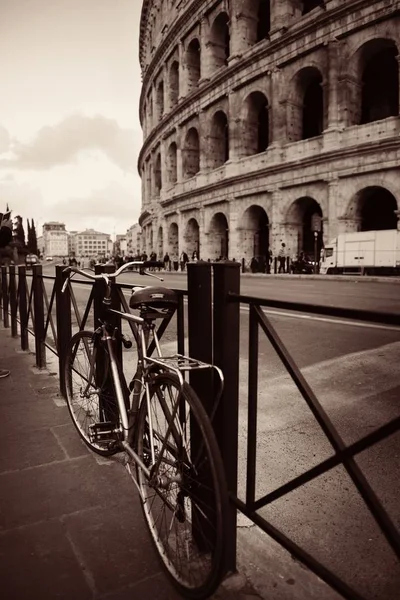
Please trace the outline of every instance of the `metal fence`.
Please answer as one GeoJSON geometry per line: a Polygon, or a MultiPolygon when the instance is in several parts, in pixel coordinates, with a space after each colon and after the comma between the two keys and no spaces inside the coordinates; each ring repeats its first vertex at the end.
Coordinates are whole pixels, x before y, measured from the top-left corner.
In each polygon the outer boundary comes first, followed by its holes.
{"type": "MultiPolygon", "coordinates": [[[[361,600],[362,596],[331,570],[317,560],[260,514],[259,510],[340,465],[344,467],[394,553],[400,557],[400,537],[395,525],[355,460],[358,454],[400,430],[400,416],[394,419],[353,443],[346,445],[264,311],[265,307],[395,326],[400,326],[400,315],[268,300],[240,295],[240,265],[236,263],[198,263],[188,264],[188,326],[189,356],[220,366],[225,376],[224,393],[213,420],[225,467],[230,497],[227,569],[234,570],[236,566],[237,509],[243,513],[270,536],[346,599],[361,600]],[[331,446],[333,454],[310,469],[260,498],[256,498],[256,467],[258,392],[258,345],[260,332],[265,335],[311,411],[331,446]],[[249,311],[248,380],[248,399],[239,398],[240,308],[243,304],[249,311]],[[244,499],[238,496],[238,445],[239,401],[247,401],[247,445],[246,490],[244,499]]],[[[92,310],[95,322],[100,313],[103,294],[102,282],[91,283],[77,279],[73,285],[90,285],[89,299],[82,315],[71,286],[62,295],[63,267],[57,267],[55,278],[43,275],[41,267],[34,267],[31,277],[27,277],[26,267],[19,267],[17,280],[15,267],[1,268],[1,293],[4,327],[11,325],[11,335],[17,336],[19,322],[22,350],[28,349],[28,334],[34,335],[37,368],[45,367],[45,350],[49,349],[58,355],[60,370],[60,391],[65,392],[62,367],[66,346],[72,334],[72,316],[78,329],[84,329],[92,310]],[[49,297],[44,283],[53,280],[53,286],[49,297]]],[[[210,414],[215,392],[212,372],[203,371],[191,373],[191,383],[210,414]]],[[[187,293],[176,289],[179,295],[179,307],[177,313],[177,351],[184,354],[185,337],[184,301],[187,293]]],[[[113,307],[129,311],[124,291],[132,286],[115,284],[112,297],[113,307]]],[[[158,329],[161,336],[170,324],[164,320],[158,329]]],[[[96,267],[98,272],[108,267],[96,267]]]]}

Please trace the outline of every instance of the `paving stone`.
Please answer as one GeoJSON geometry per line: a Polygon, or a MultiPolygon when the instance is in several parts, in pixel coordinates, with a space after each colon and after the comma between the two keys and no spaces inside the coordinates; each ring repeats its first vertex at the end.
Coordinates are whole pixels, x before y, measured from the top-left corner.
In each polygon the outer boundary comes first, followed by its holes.
{"type": "Polygon", "coordinates": [[[70,600],[88,600],[92,598],[92,592],[85,578],[84,573],[70,544],[65,536],[61,522],[55,521],[48,521],[15,530],[0,533],[0,570],[1,594],[4,600],[70,600]]]}
{"type": "Polygon", "coordinates": [[[40,465],[57,461],[65,460],[66,455],[62,448],[55,437],[50,430],[42,429],[22,433],[18,431],[14,431],[10,434],[1,436],[0,441],[0,473],[11,470],[17,470],[40,465]]]}

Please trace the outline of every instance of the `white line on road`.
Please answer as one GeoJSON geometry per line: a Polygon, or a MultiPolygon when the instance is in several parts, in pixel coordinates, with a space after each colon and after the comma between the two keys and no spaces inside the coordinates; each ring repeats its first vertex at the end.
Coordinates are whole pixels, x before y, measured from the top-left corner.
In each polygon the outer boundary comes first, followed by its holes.
{"type": "MultiPolygon", "coordinates": [[[[311,320],[329,323],[339,325],[353,326],[371,329],[380,329],[400,332],[400,327],[392,325],[383,325],[366,322],[361,322],[348,319],[344,320],[335,318],[323,317],[313,315],[294,313],[287,311],[282,311],[267,309],[263,308],[263,312],[269,315],[278,317],[303,319],[304,320],[311,320]]],[[[249,306],[241,305],[241,310],[248,312],[249,310],[249,306]]]]}

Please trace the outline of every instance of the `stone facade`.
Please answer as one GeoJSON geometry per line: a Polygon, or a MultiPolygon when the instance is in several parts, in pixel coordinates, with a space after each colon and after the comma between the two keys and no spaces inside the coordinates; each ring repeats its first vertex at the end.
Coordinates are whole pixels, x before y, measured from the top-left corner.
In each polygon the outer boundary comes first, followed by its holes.
{"type": "Polygon", "coordinates": [[[142,10],[140,38],[140,58],[143,82],[139,111],[145,139],[137,164],[142,178],[142,249],[162,257],[167,250],[172,258],[184,250],[190,255],[195,251],[204,259],[222,257],[250,260],[252,256],[266,255],[270,248],[275,256],[284,241],[290,257],[300,251],[313,252],[315,214],[321,217],[321,232],[317,234],[319,247],[340,232],[368,229],[390,229],[398,227],[400,192],[399,94],[400,0],[144,0],[142,10]]]}

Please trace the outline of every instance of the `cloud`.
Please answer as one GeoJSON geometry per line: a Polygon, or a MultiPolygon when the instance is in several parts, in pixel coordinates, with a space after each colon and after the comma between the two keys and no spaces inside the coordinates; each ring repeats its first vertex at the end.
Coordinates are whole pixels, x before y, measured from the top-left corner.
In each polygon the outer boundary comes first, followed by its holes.
{"type": "Polygon", "coordinates": [[[0,126],[0,154],[5,153],[9,150],[10,146],[10,136],[8,131],[1,124],[0,126]]]}
{"type": "MultiPolygon", "coordinates": [[[[136,170],[137,154],[140,148],[141,142],[135,147],[136,136],[134,130],[122,129],[116,121],[100,115],[89,117],[75,113],[53,126],[48,126],[41,128],[31,143],[21,143],[17,141],[12,144],[13,158],[1,159],[0,166],[11,168],[38,170],[47,170],[57,166],[73,163],[77,160],[81,151],[100,150],[116,165],[123,171],[131,172],[136,170]]],[[[0,127],[0,150],[7,143],[6,130],[0,127]]],[[[8,146],[10,141],[8,136],[8,146]]]]}
{"type": "Polygon", "coordinates": [[[59,220],[61,215],[69,230],[80,230],[91,227],[110,233],[114,227],[119,232],[125,232],[138,218],[140,211],[140,199],[136,198],[130,186],[126,188],[121,182],[113,181],[101,188],[96,189],[89,195],[82,197],[71,197],[60,200],[47,208],[47,219],[53,218],[59,220]]]}

